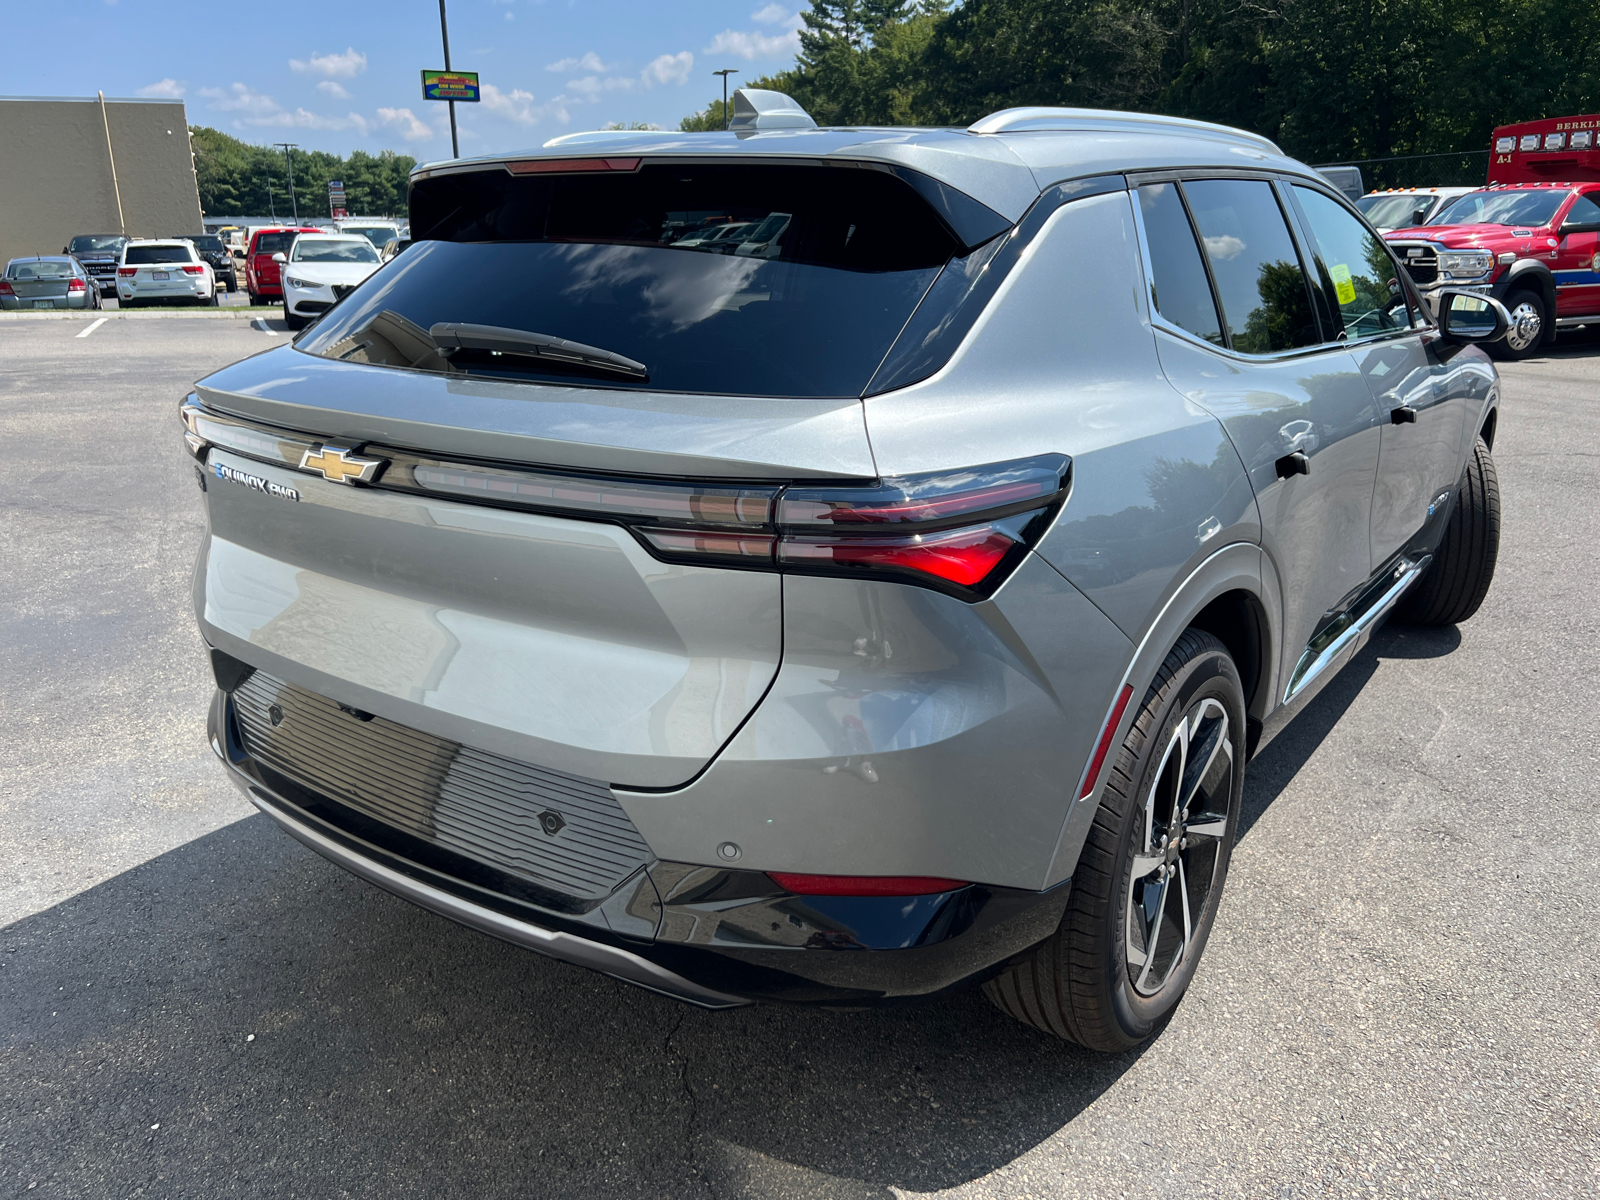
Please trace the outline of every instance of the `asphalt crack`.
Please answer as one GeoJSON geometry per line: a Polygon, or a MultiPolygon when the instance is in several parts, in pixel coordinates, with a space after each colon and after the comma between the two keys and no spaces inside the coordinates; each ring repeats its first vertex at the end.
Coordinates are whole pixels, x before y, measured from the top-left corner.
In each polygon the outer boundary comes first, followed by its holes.
{"type": "MultiPolygon", "coordinates": [[[[687,1055],[680,1053],[679,1085],[687,1104],[687,1113],[683,1127],[683,1156],[693,1176],[701,1181],[706,1194],[715,1200],[716,1191],[710,1174],[698,1153],[698,1098],[689,1078],[689,1064],[687,1055]]],[[[683,1026],[689,1014],[686,1006],[680,1005],[678,1014],[663,1043],[664,1053],[669,1057],[674,1054],[673,1041],[683,1026]]]]}

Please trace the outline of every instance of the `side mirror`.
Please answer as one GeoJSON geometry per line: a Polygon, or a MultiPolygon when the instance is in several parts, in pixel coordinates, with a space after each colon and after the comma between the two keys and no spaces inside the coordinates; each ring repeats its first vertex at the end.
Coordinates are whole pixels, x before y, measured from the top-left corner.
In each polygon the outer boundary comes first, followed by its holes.
{"type": "Polygon", "coordinates": [[[1434,294],[1441,334],[1447,339],[1456,342],[1492,343],[1503,338],[1510,328],[1511,320],[1509,313],[1501,302],[1487,295],[1463,290],[1443,289],[1434,294]]]}
{"type": "Polygon", "coordinates": [[[283,252],[279,252],[272,255],[272,261],[282,264],[288,262],[287,257],[283,252]]]}
{"type": "Polygon", "coordinates": [[[1562,225],[1558,234],[1563,237],[1574,234],[1600,232],[1600,223],[1591,222],[1587,223],[1577,222],[1570,222],[1562,225]]]}

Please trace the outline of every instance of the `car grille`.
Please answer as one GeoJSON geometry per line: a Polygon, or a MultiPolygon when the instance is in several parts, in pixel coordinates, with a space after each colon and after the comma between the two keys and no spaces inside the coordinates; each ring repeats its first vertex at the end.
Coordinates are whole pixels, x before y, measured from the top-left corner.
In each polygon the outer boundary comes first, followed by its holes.
{"type": "Polygon", "coordinates": [[[333,284],[332,289],[336,299],[342,299],[354,289],[354,285],[343,285],[333,284]]]}
{"type": "Polygon", "coordinates": [[[257,671],[233,692],[234,709],[244,746],[254,758],[303,787],[395,829],[583,903],[600,901],[652,859],[649,848],[604,783],[537,767],[442,739],[381,718],[352,713],[330,700],[257,671]]]}
{"type": "Polygon", "coordinates": [[[1399,255],[1414,283],[1420,286],[1428,286],[1437,282],[1438,276],[1437,248],[1429,243],[1402,243],[1392,243],[1395,252],[1399,255]]]}

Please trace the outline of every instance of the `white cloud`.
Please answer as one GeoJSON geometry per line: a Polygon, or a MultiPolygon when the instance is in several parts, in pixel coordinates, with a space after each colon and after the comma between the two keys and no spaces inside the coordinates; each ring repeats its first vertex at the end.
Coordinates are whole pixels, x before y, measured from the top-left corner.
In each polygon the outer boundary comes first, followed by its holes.
{"type": "Polygon", "coordinates": [[[282,111],[246,117],[236,125],[263,128],[296,129],[335,131],[353,130],[364,136],[372,130],[371,122],[361,114],[352,111],[343,116],[328,116],[297,107],[294,111],[282,111]]]}
{"type": "Polygon", "coordinates": [[[1225,261],[1236,257],[1245,250],[1246,246],[1243,241],[1231,235],[1218,235],[1204,238],[1205,243],[1208,253],[1213,259],[1225,261]]]}
{"type": "Polygon", "coordinates": [[[397,130],[406,141],[424,141],[433,139],[435,135],[434,130],[417,118],[410,108],[393,108],[381,107],[376,111],[380,122],[397,130]]]}
{"type": "Polygon", "coordinates": [[[530,125],[536,123],[543,114],[543,110],[534,108],[535,95],[517,88],[505,93],[494,84],[484,84],[481,89],[481,100],[482,110],[521,124],[530,125]]]}
{"type": "Polygon", "coordinates": [[[316,90],[335,99],[350,99],[350,93],[340,84],[333,80],[329,79],[320,81],[317,85],[316,90]]]}
{"type": "Polygon", "coordinates": [[[367,70],[367,55],[348,47],[345,53],[322,55],[312,54],[308,60],[291,59],[288,64],[294,72],[301,74],[315,74],[330,78],[352,78],[367,70]]]}
{"type": "Polygon", "coordinates": [[[591,51],[586,53],[580,58],[569,57],[547,65],[545,69],[552,72],[565,73],[580,69],[592,73],[605,73],[615,70],[616,64],[605,64],[595,52],[591,51]]]}
{"type": "Polygon", "coordinates": [[[260,116],[278,112],[282,109],[270,96],[255,92],[243,83],[235,82],[226,90],[215,88],[201,88],[198,94],[212,101],[210,107],[220,111],[238,111],[260,116]]]}
{"type": "Polygon", "coordinates": [[[176,99],[182,97],[186,92],[185,83],[169,78],[165,78],[157,82],[138,89],[136,93],[139,97],[176,99]]]}
{"type": "Polygon", "coordinates": [[[752,31],[723,30],[702,52],[708,55],[719,55],[732,54],[751,60],[792,56],[799,51],[798,32],[792,29],[786,33],[775,35],[767,35],[752,31]]]}
{"type": "Polygon", "coordinates": [[[690,52],[684,51],[677,54],[664,54],[659,56],[646,66],[641,73],[641,80],[646,88],[657,85],[682,84],[686,82],[694,64],[694,55],[690,52]]]}
{"type": "Polygon", "coordinates": [[[508,22],[514,22],[515,18],[515,14],[508,10],[504,15],[504,19],[508,22]]]}
{"type": "Polygon", "coordinates": [[[798,27],[802,23],[799,19],[799,14],[777,3],[770,3],[751,15],[751,19],[759,23],[798,27]]]}

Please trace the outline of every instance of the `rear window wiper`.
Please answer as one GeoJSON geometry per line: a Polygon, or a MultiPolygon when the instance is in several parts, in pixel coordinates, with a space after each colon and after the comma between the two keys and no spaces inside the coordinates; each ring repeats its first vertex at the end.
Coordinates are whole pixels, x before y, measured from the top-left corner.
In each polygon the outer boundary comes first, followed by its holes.
{"type": "Polygon", "coordinates": [[[641,380],[648,380],[648,369],[644,364],[615,352],[544,334],[504,327],[470,324],[436,323],[429,328],[428,335],[437,344],[440,354],[448,358],[459,350],[478,350],[543,358],[569,366],[580,366],[614,373],[641,380]]]}

